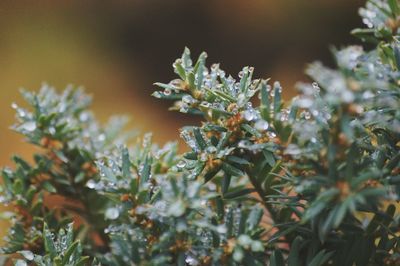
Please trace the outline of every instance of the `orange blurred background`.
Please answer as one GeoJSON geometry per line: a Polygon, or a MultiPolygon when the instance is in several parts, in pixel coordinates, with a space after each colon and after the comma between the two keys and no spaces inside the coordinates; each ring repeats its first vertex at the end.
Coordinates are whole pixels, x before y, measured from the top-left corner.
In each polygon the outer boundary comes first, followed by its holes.
{"type": "MultiPolygon", "coordinates": [[[[87,92],[94,95],[93,109],[102,122],[111,114],[128,114],[132,119],[131,125],[142,132],[153,131],[155,140],[162,143],[168,140],[178,138],[178,128],[192,120],[183,114],[167,112],[168,104],[150,96],[155,87],[151,84],[156,81],[167,82],[174,77],[172,63],[187,45],[196,56],[204,49],[209,55],[208,63],[221,62],[223,69],[235,76],[245,64],[256,67],[255,75],[281,81],[285,89],[285,98],[294,94],[294,82],[307,79],[302,72],[306,64],[318,59],[329,65],[333,62],[328,48],[330,44],[340,47],[358,41],[349,35],[350,30],[361,25],[356,9],[365,2],[360,0],[236,0],[204,1],[173,0],[113,1],[21,1],[1,0],[0,8],[0,166],[11,165],[9,158],[16,153],[29,157],[32,152],[32,147],[24,143],[22,138],[8,129],[13,122],[13,111],[10,106],[12,102],[22,103],[19,91],[21,87],[36,91],[44,81],[62,90],[68,84],[83,85],[87,92]]],[[[0,223],[0,236],[4,234],[6,223],[0,223]]]]}

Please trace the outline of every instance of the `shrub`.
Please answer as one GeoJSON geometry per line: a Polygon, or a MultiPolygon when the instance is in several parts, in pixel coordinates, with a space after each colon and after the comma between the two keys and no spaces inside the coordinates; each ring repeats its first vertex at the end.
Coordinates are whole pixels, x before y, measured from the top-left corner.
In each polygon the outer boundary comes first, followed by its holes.
{"type": "Polygon", "coordinates": [[[31,108],[25,109],[14,104],[17,121],[13,128],[39,149],[31,163],[18,156],[14,156],[15,168],[3,168],[2,200],[14,210],[1,215],[12,222],[3,252],[11,255],[2,258],[19,265],[309,265],[400,265],[399,215],[396,209],[400,191],[400,47],[398,36],[400,23],[400,6],[397,0],[370,0],[359,12],[368,28],[354,30],[353,34],[369,44],[367,52],[360,45],[332,51],[338,67],[330,69],[317,62],[308,66],[307,73],[314,83],[298,83],[299,94],[289,102],[282,102],[280,82],[253,78],[253,67],[244,67],[237,80],[227,74],[216,64],[206,67],[206,53],[202,53],[194,63],[187,47],[173,65],[178,78],[168,83],[155,83],[161,90],[154,93],[154,97],[176,101],[171,109],[203,117],[201,125],[182,127],[181,136],[190,150],[183,154],[178,153],[177,144],[172,142],[160,147],[152,143],[150,134],[136,140],[136,145],[123,145],[132,141],[132,134],[125,130],[126,118],[113,118],[107,125],[100,125],[89,110],[90,98],[80,90],[69,88],[60,94],[46,85],[37,93],[21,92],[31,108]]]}

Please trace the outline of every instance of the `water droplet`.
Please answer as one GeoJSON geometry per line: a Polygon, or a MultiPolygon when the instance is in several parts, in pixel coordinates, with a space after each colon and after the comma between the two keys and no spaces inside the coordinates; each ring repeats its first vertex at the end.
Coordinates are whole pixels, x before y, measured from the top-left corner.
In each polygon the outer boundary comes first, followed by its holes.
{"type": "Polygon", "coordinates": [[[273,85],[275,91],[277,89],[280,94],[282,91],[282,87],[279,81],[275,81],[273,85]]]}
{"type": "Polygon", "coordinates": [[[257,130],[262,131],[264,131],[268,129],[269,125],[267,121],[262,120],[258,120],[255,124],[254,126],[257,130]]]}
{"type": "Polygon", "coordinates": [[[216,71],[219,67],[219,64],[215,63],[211,65],[211,69],[212,71],[216,71]]]}
{"type": "Polygon", "coordinates": [[[350,91],[348,90],[344,90],[346,91],[343,91],[341,97],[344,102],[349,103],[353,101],[355,97],[354,98],[354,94],[350,91]]]}
{"type": "Polygon", "coordinates": [[[86,112],[82,112],[79,116],[80,121],[84,122],[88,120],[89,118],[89,114],[86,112]]]}
{"type": "Polygon", "coordinates": [[[240,93],[237,97],[237,102],[239,105],[240,106],[244,105],[246,102],[246,96],[242,93],[240,93]]]}
{"type": "Polygon", "coordinates": [[[13,265],[18,266],[27,266],[28,264],[23,260],[17,260],[15,264],[13,265]]]}
{"type": "Polygon", "coordinates": [[[368,28],[373,28],[373,24],[371,22],[368,18],[363,18],[362,21],[368,28]]]}
{"type": "Polygon", "coordinates": [[[227,229],[225,225],[218,225],[216,229],[217,229],[217,232],[221,234],[225,234],[227,231],[227,229]]]}
{"type": "Polygon", "coordinates": [[[204,101],[202,103],[201,101],[201,106],[204,107],[208,108],[212,105],[208,102],[204,101]]]}
{"type": "Polygon", "coordinates": [[[252,239],[247,235],[243,235],[243,234],[239,236],[237,241],[239,245],[244,246],[242,247],[248,248],[252,241],[252,239]]]}
{"type": "Polygon", "coordinates": [[[0,195],[0,203],[3,204],[7,202],[6,198],[4,196],[0,195]]]}
{"type": "Polygon", "coordinates": [[[370,91],[365,91],[362,96],[364,100],[370,99],[374,97],[374,94],[370,91]]]}
{"type": "Polygon", "coordinates": [[[171,95],[171,93],[172,93],[170,89],[165,89],[164,91],[164,95],[167,96],[171,95]]]}
{"type": "Polygon", "coordinates": [[[189,107],[186,103],[182,103],[180,109],[178,110],[182,113],[187,113],[189,111],[189,107]]]}
{"type": "Polygon", "coordinates": [[[91,189],[94,189],[96,186],[96,182],[93,180],[89,180],[86,184],[87,187],[91,189]]]}
{"type": "Polygon", "coordinates": [[[251,244],[251,250],[254,252],[260,252],[264,251],[264,247],[261,241],[253,241],[251,244]]]}
{"type": "Polygon", "coordinates": [[[185,259],[185,261],[188,265],[192,266],[196,266],[199,265],[199,261],[194,257],[192,255],[188,254],[185,259]]]}
{"type": "Polygon", "coordinates": [[[215,153],[217,150],[217,148],[213,146],[208,146],[206,149],[207,153],[215,153]]]}
{"type": "Polygon", "coordinates": [[[313,102],[310,98],[306,98],[302,97],[303,98],[298,98],[295,102],[296,105],[301,108],[308,108],[312,106],[313,102]]]}
{"type": "Polygon", "coordinates": [[[19,252],[25,259],[30,260],[30,261],[34,259],[34,255],[31,251],[27,250],[24,250],[19,252]]]}
{"type": "Polygon", "coordinates": [[[207,155],[206,153],[201,153],[200,156],[200,161],[204,161],[203,162],[207,161],[208,156],[207,155]]]}
{"type": "Polygon", "coordinates": [[[49,131],[50,134],[54,135],[56,133],[56,129],[53,127],[49,127],[48,131],[49,131]]]}
{"type": "Polygon", "coordinates": [[[24,109],[18,108],[17,111],[18,116],[22,118],[26,116],[27,115],[26,111],[22,110],[24,109]]]}
{"type": "Polygon", "coordinates": [[[182,160],[177,163],[177,167],[182,168],[184,168],[186,166],[186,162],[183,160],[182,160]]]}
{"type": "Polygon", "coordinates": [[[28,121],[21,125],[22,129],[24,129],[24,130],[32,132],[33,131],[37,128],[36,123],[35,121],[28,121]]]}
{"type": "Polygon", "coordinates": [[[250,109],[248,110],[247,110],[243,112],[243,116],[247,121],[251,121],[255,119],[256,117],[254,110],[250,109]]]}
{"type": "Polygon", "coordinates": [[[119,217],[119,213],[120,214],[118,209],[114,207],[110,208],[108,208],[105,213],[105,217],[108,219],[113,220],[117,219],[119,217]]]}
{"type": "Polygon", "coordinates": [[[154,92],[153,91],[152,96],[153,96],[157,98],[161,98],[162,96],[160,92],[158,91],[154,92]]]}
{"type": "Polygon", "coordinates": [[[185,203],[181,200],[179,199],[173,203],[169,206],[168,213],[168,214],[173,216],[178,217],[184,214],[186,210],[186,208],[185,203]]]}
{"type": "Polygon", "coordinates": [[[184,95],[182,98],[182,102],[183,102],[190,105],[191,104],[195,103],[197,101],[190,95],[184,95]]]}
{"type": "Polygon", "coordinates": [[[241,262],[242,261],[244,257],[244,253],[242,249],[235,249],[233,255],[233,259],[238,262],[241,262]]]}
{"type": "Polygon", "coordinates": [[[97,137],[98,141],[102,141],[100,142],[105,141],[106,137],[105,134],[101,134],[97,137]]]}
{"type": "Polygon", "coordinates": [[[225,109],[223,104],[218,102],[214,103],[212,105],[214,109],[218,109],[223,110],[225,109]]]}
{"type": "Polygon", "coordinates": [[[178,221],[176,225],[176,228],[177,232],[183,232],[187,230],[187,225],[185,221],[178,221]]]}
{"type": "Polygon", "coordinates": [[[241,148],[247,148],[248,146],[248,142],[245,140],[241,140],[240,142],[239,140],[238,147],[241,148]]]}
{"type": "Polygon", "coordinates": [[[271,90],[270,92],[270,96],[273,97],[275,96],[275,90],[271,90]]]}
{"type": "Polygon", "coordinates": [[[293,144],[289,144],[286,149],[285,152],[287,154],[293,155],[297,155],[301,154],[301,150],[297,145],[293,144]]]}

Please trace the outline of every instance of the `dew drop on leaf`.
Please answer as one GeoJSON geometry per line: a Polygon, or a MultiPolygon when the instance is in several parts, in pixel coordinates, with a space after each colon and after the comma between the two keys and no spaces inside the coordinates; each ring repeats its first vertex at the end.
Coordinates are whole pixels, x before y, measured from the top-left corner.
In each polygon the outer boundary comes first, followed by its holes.
{"type": "Polygon", "coordinates": [[[267,121],[262,120],[258,120],[254,125],[255,129],[259,130],[260,131],[264,131],[268,129],[269,125],[267,121]]]}
{"type": "Polygon", "coordinates": [[[114,208],[110,208],[106,210],[105,215],[106,218],[112,220],[114,220],[118,218],[120,213],[119,214],[119,210],[117,208],[113,207],[114,208]]]}
{"type": "Polygon", "coordinates": [[[34,254],[30,251],[28,250],[24,250],[19,252],[24,258],[28,260],[33,260],[34,258],[34,254]]]}
{"type": "Polygon", "coordinates": [[[182,160],[178,162],[177,167],[180,168],[184,168],[186,166],[186,162],[183,160],[182,160]]]}
{"type": "Polygon", "coordinates": [[[36,123],[35,121],[29,121],[27,122],[23,124],[22,124],[21,128],[27,131],[31,132],[35,130],[37,128],[36,123]]]}

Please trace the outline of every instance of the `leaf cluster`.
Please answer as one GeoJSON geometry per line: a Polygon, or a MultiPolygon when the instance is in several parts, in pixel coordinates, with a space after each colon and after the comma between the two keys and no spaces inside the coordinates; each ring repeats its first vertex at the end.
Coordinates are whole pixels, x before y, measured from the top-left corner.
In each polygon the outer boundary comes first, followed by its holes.
{"type": "Polygon", "coordinates": [[[13,128],[39,149],[31,163],[15,155],[15,167],[3,169],[2,200],[16,211],[2,214],[13,223],[2,251],[17,265],[32,263],[40,265],[336,265],[396,265],[400,263],[399,215],[397,210],[400,190],[400,3],[396,0],[369,0],[360,13],[367,28],[354,30],[353,34],[371,45],[369,51],[358,45],[332,51],[337,67],[329,68],[316,61],[305,70],[313,82],[297,84],[299,94],[290,101],[282,100],[282,88],[279,82],[253,78],[253,67],[244,67],[237,78],[228,75],[216,64],[206,67],[207,53],[202,53],[194,62],[188,48],[172,65],[177,78],[167,83],[154,83],[161,89],[152,94],[157,98],[175,101],[171,109],[203,118],[201,124],[181,128],[181,136],[189,150],[181,155],[175,142],[168,143],[161,147],[152,143],[150,133],[136,139],[136,145],[126,145],[132,135],[124,130],[125,119],[115,118],[107,125],[100,125],[88,109],[90,99],[78,89],[67,89],[62,95],[45,85],[39,93],[22,92],[31,109],[15,106],[18,121],[13,128]]]}

